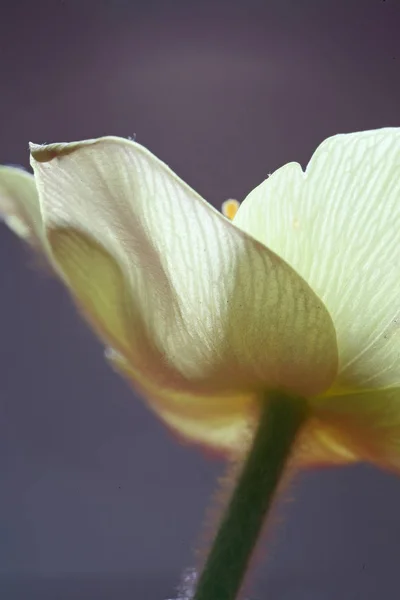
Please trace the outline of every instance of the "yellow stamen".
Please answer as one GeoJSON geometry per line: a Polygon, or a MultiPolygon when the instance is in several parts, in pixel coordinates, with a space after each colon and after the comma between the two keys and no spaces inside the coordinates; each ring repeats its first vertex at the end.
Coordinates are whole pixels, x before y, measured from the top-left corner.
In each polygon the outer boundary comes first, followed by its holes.
{"type": "Polygon", "coordinates": [[[234,218],[239,208],[240,204],[237,200],[231,199],[227,199],[229,200],[225,200],[222,204],[221,211],[224,216],[231,220],[234,218]]]}

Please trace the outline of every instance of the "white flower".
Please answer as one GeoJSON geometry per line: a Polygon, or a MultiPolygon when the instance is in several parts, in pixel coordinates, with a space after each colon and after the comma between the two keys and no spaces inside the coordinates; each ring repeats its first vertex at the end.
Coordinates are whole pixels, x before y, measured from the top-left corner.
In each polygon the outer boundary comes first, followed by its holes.
{"type": "Polygon", "coordinates": [[[143,394],[165,422],[186,438],[228,452],[241,451],[244,434],[257,417],[259,395],[276,388],[307,397],[313,412],[299,444],[298,461],[307,464],[369,460],[388,468],[400,469],[400,176],[400,129],[386,129],[331,137],[318,148],[305,172],[292,162],[269,177],[245,199],[232,222],[212,208],[153,155],[135,142],[111,137],[68,144],[31,147],[34,176],[6,166],[0,169],[0,208],[10,226],[36,248],[41,248],[71,293],[81,311],[108,348],[109,359],[143,394]]]}

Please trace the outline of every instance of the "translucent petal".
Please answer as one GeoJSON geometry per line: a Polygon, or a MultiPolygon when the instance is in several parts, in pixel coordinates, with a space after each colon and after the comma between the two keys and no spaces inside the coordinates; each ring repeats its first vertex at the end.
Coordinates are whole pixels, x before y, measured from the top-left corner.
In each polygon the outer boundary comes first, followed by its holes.
{"type": "Polygon", "coordinates": [[[280,258],[237,228],[203,200],[148,151],[136,143],[118,138],[103,138],[80,143],[33,147],[32,158],[45,226],[53,253],[62,275],[84,313],[107,343],[125,356],[135,371],[170,390],[212,394],[280,387],[308,395],[327,389],[336,375],[337,352],[334,328],[326,308],[305,282],[280,258]]]}
{"type": "Polygon", "coordinates": [[[314,431],[316,439],[320,439],[325,445],[326,449],[332,451],[332,456],[327,462],[333,461],[335,455],[345,457],[346,453],[360,461],[371,462],[382,468],[400,472],[400,388],[387,388],[387,389],[363,391],[356,393],[327,396],[313,399],[314,417],[316,425],[314,431]]]}
{"type": "Polygon", "coordinates": [[[41,247],[45,242],[39,203],[36,187],[33,175],[20,168],[14,167],[0,166],[0,215],[6,223],[16,234],[35,247],[41,247]]]}
{"type": "MultiPolygon", "coordinates": [[[[107,358],[116,370],[125,377],[135,390],[145,397],[150,407],[181,440],[206,446],[216,453],[222,455],[243,457],[249,447],[258,419],[259,411],[258,395],[253,393],[230,393],[200,396],[200,394],[182,393],[158,386],[149,377],[143,377],[139,371],[134,371],[131,365],[118,353],[111,349],[107,350],[107,358]]],[[[293,466],[305,468],[349,464],[360,460],[360,456],[355,453],[354,449],[348,447],[346,435],[333,424],[314,415],[307,422],[296,444],[292,459],[293,466]]]]}
{"type": "MultiPolygon", "coordinates": [[[[124,274],[118,264],[103,247],[92,238],[70,229],[52,229],[47,233],[52,253],[60,275],[71,290],[80,308],[98,335],[107,343],[111,343],[115,349],[140,367],[149,370],[156,357],[151,353],[152,347],[147,337],[140,311],[136,307],[135,298],[131,296],[124,274]],[[134,335],[135,344],[130,343],[134,335]]],[[[162,358],[158,357],[157,363],[161,363],[162,358]]]]}
{"type": "Polygon", "coordinates": [[[249,435],[253,429],[258,413],[257,398],[254,393],[199,394],[175,391],[159,385],[139,371],[132,368],[132,363],[128,363],[122,356],[113,350],[108,350],[107,357],[115,369],[127,379],[134,389],[146,399],[150,407],[181,440],[203,445],[217,453],[223,455],[242,454],[249,444],[249,435]]]}
{"type": "Polygon", "coordinates": [[[376,388],[400,385],[400,129],[393,128],[336,136],[328,139],[316,150],[304,174],[299,164],[292,163],[282,167],[252,192],[241,205],[233,223],[279,254],[305,279],[324,302],[334,321],[339,346],[339,373],[337,389],[343,391],[364,388],[376,388]]]}
{"type": "Polygon", "coordinates": [[[346,441],[348,441],[341,430],[334,428],[324,421],[319,420],[315,418],[311,418],[300,433],[292,459],[293,464],[299,468],[322,468],[337,466],[347,466],[359,462],[363,460],[346,441]]]}

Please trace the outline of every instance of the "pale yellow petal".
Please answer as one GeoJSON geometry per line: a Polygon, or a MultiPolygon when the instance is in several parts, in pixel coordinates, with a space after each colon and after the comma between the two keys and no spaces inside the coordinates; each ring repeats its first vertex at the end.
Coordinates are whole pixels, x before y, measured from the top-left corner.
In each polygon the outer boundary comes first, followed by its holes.
{"type": "Polygon", "coordinates": [[[151,349],[140,313],[135,306],[135,300],[130,293],[129,286],[125,280],[124,274],[118,264],[102,246],[92,238],[72,229],[53,229],[47,232],[49,241],[58,272],[72,293],[80,309],[100,338],[107,344],[112,344],[115,349],[143,369],[146,365],[151,366],[155,357],[149,354],[151,349]],[[131,343],[132,336],[134,336],[136,344],[131,343]]]}
{"type": "MultiPolygon", "coordinates": [[[[95,240],[110,256],[121,271],[132,299],[132,311],[138,314],[148,338],[163,358],[163,364],[194,390],[237,389],[283,387],[302,393],[315,393],[328,387],[336,374],[336,342],[331,320],[323,305],[303,280],[278,257],[239,230],[203,200],[148,151],[133,142],[116,138],[104,138],[81,143],[34,148],[32,161],[37,181],[46,228],[54,252],[60,230],[65,244],[67,229],[72,231],[69,250],[56,257],[61,270],[67,269],[68,284],[79,301],[82,287],[92,285],[91,277],[75,282],[78,270],[68,265],[68,254],[74,255],[74,244],[81,244],[78,235],[95,240]]],[[[125,333],[135,347],[135,328],[125,333]]],[[[95,289],[101,289],[100,281],[93,284],[95,289]]]]}
{"type": "Polygon", "coordinates": [[[32,245],[38,248],[42,247],[44,243],[43,227],[37,191],[33,175],[17,167],[0,166],[0,216],[10,228],[20,237],[32,245]]]}
{"type": "Polygon", "coordinates": [[[240,455],[244,453],[247,447],[258,416],[257,396],[251,393],[200,394],[179,392],[160,386],[149,378],[144,376],[139,370],[134,370],[131,365],[123,357],[113,350],[108,350],[107,355],[108,359],[116,370],[125,377],[135,390],[145,398],[149,406],[164,422],[180,440],[205,446],[216,453],[223,455],[240,455]]]}
{"type": "Polygon", "coordinates": [[[276,252],[298,271],[323,300],[331,315],[336,328],[339,351],[339,376],[336,389],[376,388],[400,385],[400,129],[392,128],[336,136],[328,139],[316,150],[304,174],[299,164],[291,163],[281,168],[254,190],[241,205],[233,222],[276,252]]]}
{"type": "MultiPolygon", "coordinates": [[[[121,272],[131,300],[131,325],[124,331],[124,344],[130,340],[130,357],[138,356],[140,350],[160,357],[152,370],[158,384],[173,388],[208,392],[279,387],[309,395],[324,391],[332,382],[336,373],[337,352],[334,328],[325,307],[304,281],[281,259],[238,229],[203,200],[148,151],[134,142],[117,138],[104,138],[80,143],[34,148],[32,162],[37,182],[45,225],[56,260],[73,294],[90,320],[96,304],[87,300],[101,289],[107,295],[111,287],[96,279],[100,270],[85,266],[79,271],[70,260],[78,252],[84,262],[86,252],[81,249],[91,238],[97,247],[102,247],[121,272]],[[60,234],[68,249],[60,253],[57,248],[60,234]],[[139,322],[143,332],[138,346],[135,324],[139,322]]],[[[111,340],[110,346],[122,347],[111,340]]]]}
{"type": "MultiPolygon", "coordinates": [[[[102,329],[105,343],[112,330],[116,335],[108,342],[132,362],[133,370],[151,368],[152,382],[180,392],[212,393],[243,392],[279,387],[309,395],[325,390],[335,378],[337,363],[336,339],[331,319],[323,304],[306,283],[280,258],[237,228],[202,199],[147,150],[133,142],[116,138],[104,138],[80,143],[33,148],[33,163],[46,230],[60,271],[83,311],[91,322],[108,319],[109,309],[99,312],[94,296],[110,294],[112,276],[93,266],[92,247],[97,249],[95,262],[107,256],[107,269],[117,269],[124,287],[123,299],[130,316],[117,326],[115,316],[102,329]],[[139,367],[135,362],[141,353],[154,359],[139,367]]],[[[121,311],[120,291],[103,302],[105,306],[121,311]]]]}
{"type": "MultiPolygon", "coordinates": [[[[201,445],[222,456],[243,457],[248,449],[257,424],[259,413],[259,397],[253,393],[230,393],[210,395],[204,395],[192,393],[182,393],[159,386],[148,377],[144,377],[138,370],[134,371],[130,363],[111,348],[107,352],[107,357],[117,372],[123,375],[136,391],[146,399],[149,406],[164,422],[172,432],[181,440],[201,445]]],[[[346,465],[360,460],[359,456],[346,445],[346,435],[331,423],[323,421],[315,415],[308,420],[299,437],[292,458],[292,464],[298,468],[307,468],[346,465]]]]}
{"type": "MultiPolygon", "coordinates": [[[[150,406],[179,438],[203,445],[218,453],[241,456],[245,451],[258,416],[258,394],[253,391],[230,390],[201,393],[201,387],[190,389],[188,385],[165,360],[165,358],[153,344],[140,309],[135,302],[135,296],[130,294],[119,266],[103,248],[91,238],[67,228],[50,230],[49,237],[53,257],[66,284],[72,291],[78,305],[105,344],[114,343],[114,350],[108,352],[108,358],[115,368],[147,399],[150,406]]],[[[326,451],[326,445],[320,443],[322,439],[308,436],[296,456],[296,464],[305,466],[325,464],[329,460],[337,463],[337,457],[326,451]]]]}
{"type": "Polygon", "coordinates": [[[332,453],[331,459],[327,462],[333,462],[334,456],[353,457],[359,461],[370,462],[382,468],[400,473],[400,388],[387,388],[387,389],[363,391],[356,393],[327,396],[313,399],[314,418],[316,425],[314,431],[316,439],[320,439],[332,453]]]}
{"type": "Polygon", "coordinates": [[[346,434],[336,427],[315,417],[311,417],[305,424],[297,439],[292,457],[292,463],[299,468],[323,468],[339,466],[347,466],[359,462],[363,460],[347,442],[346,434]]]}

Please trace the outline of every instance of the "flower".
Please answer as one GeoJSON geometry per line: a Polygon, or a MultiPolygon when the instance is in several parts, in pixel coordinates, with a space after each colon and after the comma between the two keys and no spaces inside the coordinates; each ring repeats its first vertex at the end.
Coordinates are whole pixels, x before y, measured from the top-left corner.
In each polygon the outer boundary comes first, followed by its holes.
{"type": "Polygon", "coordinates": [[[298,444],[297,459],[300,464],[339,464],[365,459],[386,468],[400,470],[400,176],[400,129],[391,128],[330,137],[317,149],[304,173],[296,162],[280,168],[248,195],[231,221],[208,204],[150,152],[133,141],[110,137],[65,144],[31,145],[33,176],[9,166],[0,169],[0,209],[11,228],[33,246],[42,250],[74,299],[79,309],[106,346],[108,359],[148,400],[150,407],[183,438],[226,452],[241,452],[246,434],[257,418],[260,394],[276,389],[307,397],[312,414],[298,444]]]}

